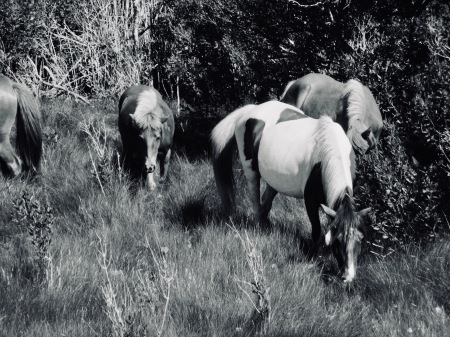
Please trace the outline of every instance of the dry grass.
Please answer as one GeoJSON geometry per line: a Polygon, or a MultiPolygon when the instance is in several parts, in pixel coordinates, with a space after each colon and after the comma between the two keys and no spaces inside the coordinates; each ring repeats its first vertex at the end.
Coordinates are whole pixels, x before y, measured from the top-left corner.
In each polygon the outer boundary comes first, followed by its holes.
{"type": "MultiPolygon", "coordinates": [[[[88,106],[70,101],[50,101],[43,105],[47,129],[41,178],[33,182],[0,179],[0,335],[11,336],[254,336],[444,336],[449,332],[450,246],[447,238],[424,250],[412,247],[381,260],[366,253],[353,286],[347,289],[335,276],[334,260],[328,256],[310,260],[303,254],[308,242],[308,224],[300,202],[277,196],[271,217],[272,228],[266,231],[253,224],[248,197],[244,188],[238,194],[238,210],[231,223],[221,218],[211,168],[207,157],[192,159],[179,152],[173,156],[168,178],[153,194],[140,187],[130,189],[130,182],[120,174],[113,155],[99,185],[99,176],[91,173],[100,158],[93,146],[98,140],[108,154],[119,150],[115,102],[105,101],[88,106]],[[14,201],[26,191],[51,204],[55,216],[47,255],[51,262],[48,279],[37,278],[36,253],[26,227],[11,221],[15,215],[14,201]],[[92,128],[107,131],[107,138],[93,132],[92,128]],[[249,328],[249,322],[261,322],[258,328],[249,328]]],[[[238,185],[244,185],[238,172],[238,185]]]]}

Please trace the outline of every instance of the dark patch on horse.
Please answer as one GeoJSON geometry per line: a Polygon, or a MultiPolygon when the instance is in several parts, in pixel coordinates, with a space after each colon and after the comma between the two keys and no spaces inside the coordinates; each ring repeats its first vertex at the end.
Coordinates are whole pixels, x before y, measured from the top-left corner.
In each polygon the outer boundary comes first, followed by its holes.
{"type": "Polygon", "coordinates": [[[251,166],[254,171],[258,171],[258,160],[257,156],[259,148],[262,132],[265,126],[265,122],[258,119],[251,118],[247,120],[245,125],[244,142],[244,153],[246,160],[251,160],[251,166]]]}
{"type": "Polygon", "coordinates": [[[315,164],[309,176],[305,186],[304,195],[304,199],[306,210],[312,226],[312,238],[315,243],[319,240],[321,231],[319,212],[318,212],[320,205],[326,203],[326,198],[323,184],[322,177],[321,162],[315,164]]]}
{"type": "Polygon", "coordinates": [[[299,111],[293,109],[287,108],[281,112],[280,116],[276,123],[276,124],[281,123],[287,121],[296,120],[306,118],[308,118],[308,116],[298,112],[299,111]]]}

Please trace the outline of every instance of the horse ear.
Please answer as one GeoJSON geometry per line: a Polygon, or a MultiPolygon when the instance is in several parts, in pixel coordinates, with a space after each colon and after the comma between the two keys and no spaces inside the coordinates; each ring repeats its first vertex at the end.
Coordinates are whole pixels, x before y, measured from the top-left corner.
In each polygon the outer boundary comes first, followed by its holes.
{"type": "Polygon", "coordinates": [[[325,205],[321,204],[320,207],[326,215],[327,215],[333,219],[334,219],[335,215],[336,217],[336,212],[332,209],[328,207],[325,205]]]}
{"type": "Polygon", "coordinates": [[[325,234],[325,245],[330,245],[332,241],[332,228],[331,224],[336,216],[336,212],[330,208],[322,204],[321,204],[319,208],[319,217],[322,230],[325,234]]]}
{"type": "Polygon", "coordinates": [[[366,225],[368,218],[370,215],[372,211],[373,210],[369,207],[359,211],[358,214],[361,217],[362,221],[361,220],[358,226],[358,229],[365,237],[367,232],[367,227],[366,225]]]}
{"type": "Polygon", "coordinates": [[[364,219],[366,219],[368,215],[370,215],[372,211],[371,207],[369,207],[359,211],[358,214],[364,219]]]}

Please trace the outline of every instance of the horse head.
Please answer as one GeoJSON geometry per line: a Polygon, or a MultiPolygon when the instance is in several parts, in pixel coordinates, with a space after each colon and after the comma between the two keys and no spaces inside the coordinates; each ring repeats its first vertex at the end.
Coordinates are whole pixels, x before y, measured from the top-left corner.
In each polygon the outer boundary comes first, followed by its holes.
{"type": "MultiPolygon", "coordinates": [[[[23,163],[21,159],[17,156],[13,154],[9,156],[4,156],[7,158],[1,158],[2,154],[2,152],[0,148],[0,164],[1,170],[5,176],[12,177],[16,177],[22,173],[23,169],[23,163]],[[3,161],[4,166],[3,168],[2,163],[3,161]]],[[[1,147],[1,143],[0,146],[1,147]]]]}
{"type": "Polygon", "coordinates": [[[354,201],[350,195],[346,194],[344,195],[336,212],[334,210],[322,204],[320,208],[326,215],[326,222],[321,224],[325,230],[325,244],[332,247],[333,253],[338,263],[339,269],[344,269],[342,276],[346,284],[352,281],[356,275],[357,260],[361,249],[361,242],[366,230],[365,225],[367,217],[371,211],[369,207],[358,212],[354,210],[354,201]]]}
{"type": "MultiPolygon", "coordinates": [[[[139,148],[142,158],[146,158],[144,165],[146,173],[153,173],[156,168],[157,156],[163,134],[162,133],[162,124],[168,120],[168,116],[160,116],[160,117],[150,114],[146,115],[145,118],[137,118],[134,114],[130,114],[134,128],[138,131],[138,136],[141,142],[139,148]]],[[[150,186],[151,190],[157,186],[150,186]]]]}
{"type": "Polygon", "coordinates": [[[378,140],[376,136],[372,131],[370,127],[366,127],[365,123],[359,121],[354,125],[350,126],[347,132],[347,136],[351,143],[353,148],[358,154],[362,155],[368,153],[372,149],[376,147],[378,140]]]}

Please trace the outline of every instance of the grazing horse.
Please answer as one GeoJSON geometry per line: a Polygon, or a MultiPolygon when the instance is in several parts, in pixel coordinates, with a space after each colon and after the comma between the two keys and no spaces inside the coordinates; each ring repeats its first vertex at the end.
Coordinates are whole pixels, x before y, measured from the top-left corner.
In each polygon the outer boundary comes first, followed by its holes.
{"type": "Polygon", "coordinates": [[[352,144],[355,151],[363,154],[376,146],[383,126],[382,118],[376,102],[370,90],[358,81],[353,79],[343,83],[339,82],[328,76],[323,74],[312,73],[293,81],[289,82],[280,100],[285,103],[290,104],[302,110],[305,114],[314,118],[318,118],[322,115],[327,115],[342,126],[352,144]]]}
{"type": "Polygon", "coordinates": [[[166,177],[170,158],[175,126],[173,114],[171,110],[163,100],[160,94],[155,88],[142,85],[134,85],[127,89],[120,98],[119,103],[119,112],[118,125],[121,136],[123,147],[123,162],[124,168],[130,172],[132,177],[144,179],[147,183],[150,190],[154,190],[156,186],[153,176],[156,166],[157,158],[160,163],[160,175],[162,182],[166,177]]]}
{"type": "Polygon", "coordinates": [[[213,163],[216,182],[224,207],[231,207],[234,199],[234,190],[232,166],[232,154],[236,144],[247,182],[254,211],[257,217],[264,219],[270,211],[274,197],[279,193],[292,197],[304,199],[306,210],[312,226],[312,238],[315,243],[320,244],[322,228],[326,231],[325,243],[331,246],[340,268],[344,270],[343,277],[346,282],[351,282],[356,274],[356,265],[364,230],[365,219],[371,208],[357,212],[353,196],[353,183],[355,168],[353,149],[342,127],[326,116],[316,119],[308,117],[299,110],[282,102],[271,101],[255,106],[246,106],[230,114],[217,125],[212,131],[213,163]],[[268,184],[260,203],[260,178],[268,184]],[[318,211],[323,211],[327,216],[327,221],[322,224],[318,211]]]}
{"type": "Polygon", "coordinates": [[[14,82],[7,77],[0,74],[0,164],[2,171],[8,175],[17,176],[24,170],[35,174],[39,169],[42,151],[41,117],[37,102],[26,86],[14,82]],[[16,121],[16,147],[19,157],[15,153],[10,142],[10,133],[15,119],[16,121]]]}

